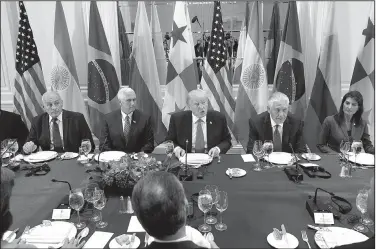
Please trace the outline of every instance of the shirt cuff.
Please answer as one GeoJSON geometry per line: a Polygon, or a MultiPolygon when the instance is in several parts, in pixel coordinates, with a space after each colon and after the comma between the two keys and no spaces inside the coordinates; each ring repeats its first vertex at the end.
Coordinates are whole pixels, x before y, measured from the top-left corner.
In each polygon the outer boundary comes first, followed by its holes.
{"type": "Polygon", "coordinates": [[[176,146],[173,151],[174,155],[175,154],[177,149],[181,149],[181,147],[180,146],[176,146]]]}
{"type": "Polygon", "coordinates": [[[219,155],[221,151],[219,147],[218,146],[214,147],[217,148],[218,152],[219,155]]]}

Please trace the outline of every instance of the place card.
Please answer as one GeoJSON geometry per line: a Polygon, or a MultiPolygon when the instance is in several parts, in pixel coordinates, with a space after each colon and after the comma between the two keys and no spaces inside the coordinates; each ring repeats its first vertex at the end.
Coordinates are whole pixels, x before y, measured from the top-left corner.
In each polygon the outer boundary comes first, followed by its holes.
{"type": "Polygon", "coordinates": [[[245,154],[240,156],[242,157],[242,158],[244,162],[255,162],[255,160],[252,154],[245,154]]]}
{"type": "Polygon", "coordinates": [[[132,216],[130,220],[127,232],[129,233],[138,232],[145,232],[144,228],[142,226],[138,220],[136,216],[132,216]]]}
{"type": "Polygon", "coordinates": [[[70,219],[71,211],[71,209],[53,209],[52,218],[52,219],[57,220],[65,220],[70,219]]]}
{"type": "Polygon", "coordinates": [[[315,212],[314,215],[314,220],[316,224],[330,224],[330,225],[334,224],[334,220],[333,213],[315,212]]]}
{"type": "Polygon", "coordinates": [[[104,232],[99,231],[95,231],[88,241],[85,244],[83,248],[104,248],[105,246],[111,238],[114,233],[104,232]]]}

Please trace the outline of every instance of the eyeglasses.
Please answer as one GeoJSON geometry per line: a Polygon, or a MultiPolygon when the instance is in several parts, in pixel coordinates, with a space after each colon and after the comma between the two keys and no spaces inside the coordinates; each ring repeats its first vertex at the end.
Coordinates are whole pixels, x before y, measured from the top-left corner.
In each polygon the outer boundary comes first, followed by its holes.
{"type": "Polygon", "coordinates": [[[28,170],[28,171],[25,175],[25,177],[29,177],[33,175],[36,176],[46,175],[49,171],[50,173],[51,168],[45,162],[45,164],[38,166],[25,166],[21,169],[24,170],[28,170]]]}

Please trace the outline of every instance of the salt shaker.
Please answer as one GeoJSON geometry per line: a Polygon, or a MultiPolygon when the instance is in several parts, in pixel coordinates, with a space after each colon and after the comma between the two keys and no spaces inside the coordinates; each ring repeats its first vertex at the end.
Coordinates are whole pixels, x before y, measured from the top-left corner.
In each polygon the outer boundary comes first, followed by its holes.
{"type": "Polygon", "coordinates": [[[120,196],[120,208],[119,213],[122,214],[126,213],[127,211],[126,207],[126,203],[123,196],[120,196]]]}
{"type": "Polygon", "coordinates": [[[134,213],[130,197],[128,195],[127,200],[127,206],[126,213],[131,214],[133,214],[134,213]]]}

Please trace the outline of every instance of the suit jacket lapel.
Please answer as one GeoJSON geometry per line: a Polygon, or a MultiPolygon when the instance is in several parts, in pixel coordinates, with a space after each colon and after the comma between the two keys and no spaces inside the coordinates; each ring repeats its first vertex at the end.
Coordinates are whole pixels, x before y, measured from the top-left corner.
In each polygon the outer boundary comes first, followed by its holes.
{"type": "MultiPolygon", "coordinates": [[[[347,132],[347,128],[345,122],[340,122],[340,128],[343,134],[347,141],[348,140],[349,142],[349,137],[347,132]]],[[[352,131],[352,136],[353,134],[353,129],[352,131]]]]}
{"type": "Polygon", "coordinates": [[[260,127],[260,129],[264,131],[264,138],[263,136],[264,141],[267,140],[272,140],[273,142],[273,133],[271,125],[270,115],[266,115],[264,122],[264,127],[260,127]]]}
{"type": "Polygon", "coordinates": [[[289,117],[287,117],[283,125],[282,140],[282,149],[287,147],[288,149],[289,145],[289,139],[290,135],[289,133],[291,129],[290,127],[291,125],[290,126],[290,121],[289,117]]]}
{"type": "MultiPolygon", "coordinates": [[[[62,118],[63,136],[63,145],[65,149],[66,150],[67,150],[68,140],[68,135],[70,123],[70,117],[67,117],[67,113],[63,110],[62,114],[62,118]]],[[[81,144],[81,141],[80,142],[81,144]]]]}

